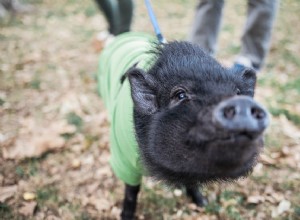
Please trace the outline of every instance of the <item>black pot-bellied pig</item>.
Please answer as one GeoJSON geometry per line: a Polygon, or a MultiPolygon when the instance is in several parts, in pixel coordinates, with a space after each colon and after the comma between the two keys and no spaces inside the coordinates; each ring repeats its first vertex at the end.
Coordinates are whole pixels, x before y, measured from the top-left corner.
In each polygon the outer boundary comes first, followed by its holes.
{"type": "Polygon", "coordinates": [[[123,207],[122,219],[132,219],[136,208],[136,202],[142,175],[146,174],[173,186],[185,186],[188,194],[197,205],[203,205],[204,201],[197,188],[199,184],[215,181],[233,180],[246,175],[252,170],[260,151],[263,146],[262,134],[268,124],[268,116],[266,110],[253,100],[256,78],[256,73],[251,69],[236,71],[222,67],[214,58],[202,51],[200,47],[187,42],[173,42],[160,45],[153,43],[154,39],[148,35],[136,33],[127,33],[119,36],[101,53],[98,76],[98,89],[109,112],[111,149],[111,165],[117,177],[126,183],[123,207]]]}

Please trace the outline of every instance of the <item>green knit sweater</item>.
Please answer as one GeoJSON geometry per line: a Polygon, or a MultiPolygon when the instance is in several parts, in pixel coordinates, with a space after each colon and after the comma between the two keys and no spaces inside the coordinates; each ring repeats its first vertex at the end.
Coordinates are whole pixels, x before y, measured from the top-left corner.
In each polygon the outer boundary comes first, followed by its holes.
{"type": "Polygon", "coordinates": [[[104,49],[100,57],[99,64],[99,69],[97,74],[98,82],[98,91],[102,98],[109,113],[110,129],[110,147],[111,153],[110,164],[116,176],[129,185],[136,185],[140,184],[142,176],[142,170],[138,148],[134,130],[133,117],[133,104],[130,92],[130,85],[127,78],[121,85],[120,78],[130,67],[137,63],[139,68],[147,70],[153,61],[153,55],[146,52],[151,48],[151,44],[157,40],[148,34],[129,32],[116,37],[113,42],[104,49]]]}

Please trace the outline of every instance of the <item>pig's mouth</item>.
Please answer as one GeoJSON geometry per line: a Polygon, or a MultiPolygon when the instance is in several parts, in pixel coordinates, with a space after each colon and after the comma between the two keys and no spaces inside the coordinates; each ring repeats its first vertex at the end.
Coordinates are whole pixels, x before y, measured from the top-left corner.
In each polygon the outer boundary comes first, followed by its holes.
{"type": "MultiPolygon", "coordinates": [[[[256,133],[250,133],[246,131],[241,131],[239,132],[234,132],[220,138],[219,140],[227,142],[233,142],[231,143],[240,142],[251,142],[256,140],[262,134],[258,132],[256,133]]],[[[216,139],[215,139],[211,141],[216,141],[216,139]]]]}
{"type": "Polygon", "coordinates": [[[211,157],[211,164],[208,166],[211,173],[213,173],[219,179],[236,179],[240,177],[247,176],[251,172],[257,161],[257,158],[263,146],[263,140],[261,135],[252,136],[246,133],[235,133],[221,139],[217,141],[215,140],[210,144],[207,145],[207,151],[209,155],[219,155],[211,157]]]}
{"type": "MultiPolygon", "coordinates": [[[[255,165],[260,151],[263,145],[262,133],[255,133],[257,134],[246,132],[231,132],[226,134],[224,133],[218,137],[211,137],[211,139],[198,144],[196,148],[200,149],[202,155],[207,155],[203,157],[208,158],[205,171],[205,172],[200,175],[210,175],[213,177],[209,178],[211,181],[226,180],[232,180],[236,179],[240,177],[247,176],[252,170],[255,165]]],[[[200,173],[203,172],[203,166],[198,172],[200,173]]]]}
{"type": "Polygon", "coordinates": [[[186,141],[186,144],[190,146],[207,146],[212,144],[225,145],[241,144],[246,145],[251,144],[251,143],[256,141],[262,137],[262,133],[260,132],[254,133],[250,133],[246,131],[242,131],[238,132],[232,132],[228,133],[222,132],[221,134],[217,134],[213,135],[214,134],[208,135],[202,139],[203,138],[192,137],[189,135],[186,141]]]}
{"type": "Polygon", "coordinates": [[[213,152],[217,155],[221,155],[220,158],[223,158],[225,162],[221,165],[226,168],[227,167],[242,166],[243,164],[247,164],[255,159],[263,146],[263,140],[261,134],[250,134],[246,132],[239,132],[237,133],[232,133],[226,136],[224,136],[219,139],[215,139],[211,141],[206,142],[206,145],[204,151],[213,152]]]}

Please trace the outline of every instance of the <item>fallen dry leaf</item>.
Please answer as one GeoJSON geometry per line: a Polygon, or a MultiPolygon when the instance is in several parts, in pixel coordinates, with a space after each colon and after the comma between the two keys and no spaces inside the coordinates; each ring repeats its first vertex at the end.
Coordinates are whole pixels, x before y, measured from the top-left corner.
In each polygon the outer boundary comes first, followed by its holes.
{"type": "Polygon", "coordinates": [[[258,162],[256,166],[254,167],[253,171],[253,175],[261,175],[263,173],[264,167],[263,163],[259,162],[258,162]]]}
{"type": "Polygon", "coordinates": [[[93,206],[99,211],[109,210],[111,206],[111,204],[105,199],[97,198],[93,196],[88,198],[88,204],[93,206]]]}
{"type": "Polygon", "coordinates": [[[3,157],[6,159],[21,159],[33,157],[39,157],[44,153],[50,151],[59,149],[65,146],[65,139],[60,135],[67,133],[72,133],[76,130],[75,126],[67,124],[67,121],[62,121],[52,122],[49,126],[41,128],[37,126],[35,121],[29,119],[24,121],[20,124],[23,124],[23,128],[21,129],[20,136],[13,146],[3,148],[3,157]]]}
{"type": "Polygon", "coordinates": [[[32,216],[34,212],[37,205],[37,202],[33,201],[29,202],[23,203],[23,205],[19,210],[18,212],[23,215],[27,217],[32,216]]]}
{"type": "Polygon", "coordinates": [[[284,146],[281,150],[281,153],[284,155],[282,156],[287,156],[291,154],[291,150],[288,146],[284,146]]]}
{"type": "Polygon", "coordinates": [[[62,220],[60,218],[54,215],[49,215],[44,219],[47,220],[62,220]]]}
{"type": "Polygon", "coordinates": [[[24,142],[23,140],[17,140],[15,145],[13,147],[9,148],[4,148],[3,151],[3,157],[6,159],[21,159],[33,157],[38,157],[42,155],[44,153],[50,150],[59,149],[57,148],[62,148],[65,142],[65,141],[62,137],[58,136],[52,136],[42,135],[44,136],[40,136],[32,137],[31,139],[24,142]]]}
{"type": "MultiPolygon", "coordinates": [[[[237,200],[235,199],[230,199],[228,200],[222,200],[221,202],[224,208],[231,206],[236,206],[237,204],[237,200]]],[[[251,202],[251,199],[250,200],[251,202]]]]}
{"type": "Polygon", "coordinates": [[[99,182],[94,182],[96,183],[91,183],[93,184],[87,185],[86,189],[87,187],[87,194],[89,194],[89,195],[94,193],[99,187],[99,182]]]}
{"type": "Polygon", "coordinates": [[[25,192],[23,195],[23,199],[27,201],[30,200],[32,200],[36,198],[36,194],[31,192],[25,192]]]}
{"type": "Polygon", "coordinates": [[[278,210],[278,214],[280,215],[285,212],[289,210],[291,206],[291,202],[287,200],[282,200],[279,204],[277,210],[278,210]]]}
{"type": "Polygon", "coordinates": [[[13,186],[0,187],[0,202],[4,203],[5,202],[9,199],[13,197],[17,191],[17,185],[11,185],[13,186]]]}
{"type": "Polygon", "coordinates": [[[281,122],[282,128],[283,133],[288,137],[292,139],[297,140],[299,141],[300,139],[300,132],[299,128],[298,128],[285,117],[287,116],[282,115],[279,117],[281,122]]]}
{"type": "Polygon", "coordinates": [[[174,192],[173,192],[176,197],[180,197],[182,194],[182,190],[178,189],[175,189],[174,192]]]}
{"type": "Polygon", "coordinates": [[[252,204],[257,204],[265,201],[265,198],[263,196],[259,195],[252,195],[254,196],[249,196],[247,199],[247,203],[252,204]]]}
{"type": "Polygon", "coordinates": [[[282,200],[277,207],[278,208],[273,209],[272,212],[272,217],[275,218],[281,215],[285,212],[289,210],[291,206],[291,202],[287,200],[282,200]]]}
{"type": "Polygon", "coordinates": [[[81,161],[77,159],[74,159],[71,164],[71,166],[73,169],[77,169],[80,168],[81,164],[81,161]]]}
{"type": "Polygon", "coordinates": [[[277,203],[277,201],[271,196],[265,196],[265,200],[273,204],[277,203]]]}
{"type": "Polygon", "coordinates": [[[111,170],[109,166],[104,166],[100,167],[96,172],[98,177],[99,176],[110,176],[112,174],[111,170]]]}
{"type": "Polygon", "coordinates": [[[277,201],[275,202],[279,202],[283,200],[284,198],[284,196],[280,193],[274,192],[269,196],[271,196],[277,201]]]}
{"type": "Polygon", "coordinates": [[[115,206],[111,209],[111,214],[117,218],[119,218],[119,217],[121,213],[121,209],[115,206]]]}
{"type": "Polygon", "coordinates": [[[261,154],[260,156],[260,160],[263,164],[268,165],[273,165],[277,164],[277,161],[274,159],[265,154],[261,154]]]}

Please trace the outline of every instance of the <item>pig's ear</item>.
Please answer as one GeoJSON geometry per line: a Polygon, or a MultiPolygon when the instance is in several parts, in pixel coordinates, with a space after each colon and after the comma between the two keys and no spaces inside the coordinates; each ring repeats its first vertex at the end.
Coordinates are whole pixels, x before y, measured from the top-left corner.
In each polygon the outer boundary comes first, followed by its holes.
{"type": "Polygon", "coordinates": [[[254,96],[255,87],[256,83],[256,76],[257,74],[255,70],[251,68],[246,68],[244,69],[239,71],[234,74],[238,74],[236,75],[240,76],[239,83],[239,89],[242,95],[254,96]]]}
{"type": "Polygon", "coordinates": [[[156,96],[154,89],[154,85],[155,85],[154,81],[151,76],[142,70],[134,67],[129,70],[126,74],[129,80],[131,87],[131,94],[134,104],[136,111],[141,112],[139,113],[150,115],[156,112],[158,108],[156,96]]]}
{"type": "Polygon", "coordinates": [[[254,88],[256,83],[257,74],[255,70],[251,68],[245,68],[242,72],[242,76],[245,81],[247,81],[247,83],[251,84],[254,88]]]}

